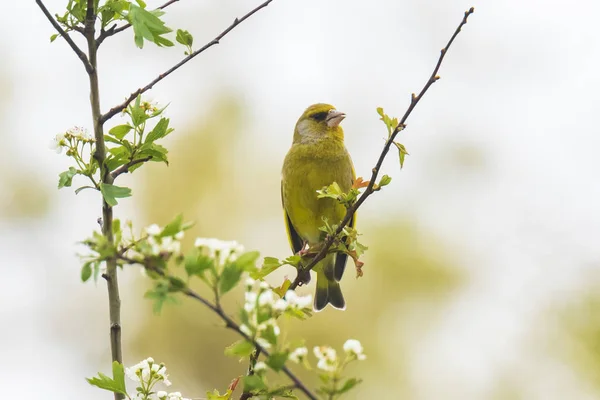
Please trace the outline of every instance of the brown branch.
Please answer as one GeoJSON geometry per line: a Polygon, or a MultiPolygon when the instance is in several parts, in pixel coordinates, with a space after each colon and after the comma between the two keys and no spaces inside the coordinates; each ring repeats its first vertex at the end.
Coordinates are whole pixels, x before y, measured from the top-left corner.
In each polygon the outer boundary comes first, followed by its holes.
{"type": "Polygon", "coordinates": [[[129,172],[129,168],[135,165],[149,161],[152,159],[152,156],[146,156],[148,157],[139,158],[141,159],[132,160],[118,168],[111,173],[113,180],[117,178],[120,175],[124,173],[128,173],[129,172]]]}
{"type": "Polygon", "coordinates": [[[303,277],[320,261],[325,258],[330,248],[336,239],[350,221],[357,210],[371,194],[375,191],[374,186],[383,162],[388,152],[398,133],[406,127],[406,121],[416,106],[425,94],[431,85],[441,78],[437,75],[445,56],[454,40],[466,23],[469,16],[474,13],[474,8],[472,7],[464,13],[464,17],[446,45],[441,51],[440,56],[434,69],[428,80],[418,95],[412,94],[410,104],[400,121],[386,142],[377,162],[373,169],[369,183],[362,195],[358,199],[348,210],[345,216],[338,226],[334,234],[327,237],[321,249],[307,265],[298,270],[297,277],[291,285],[289,289],[293,290],[303,282],[303,277]]]}
{"type": "Polygon", "coordinates": [[[102,116],[101,123],[105,122],[124,109],[139,95],[151,89],[156,84],[195,57],[214,45],[219,44],[220,40],[236,27],[244,21],[263,8],[269,5],[274,0],[267,0],[240,18],[236,18],[231,25],[222,32],[211,41],[206,44],[201,48],[193,52],[171,68],[161,74],[145,86],[136,90],[122,103],[112,108],[102,116]]]}
{"type": "Polygon", "coordinates": [[[90,62],[85,54],[75,43],[70,36],[60,25],[56,20],[50,13],[41,0],[35,0],[37,4],[40,8],[43,13],[47,18],[58,33],[62,36],[82,62],[88,74],[90,74],[93,68],[90,62]]]}
{"type": "MultiPolygon", "coordinates": [[[[246,340],[250,342],[268,358],[271,354],[254,339],[241,330],[241,328],[231,317],[227,315],[219,304],[214,304],[194,291],[186,287],[180,291],[187,296],[198,301],[208,308],[220,317],[225,323],[226,328],[230,329],[236,332],[246,340]]],[[[164,278],[170,277],[162,269],[155,266],[143,259],[139,260],[125,256],[123,251],[119,251],[115,256],[129,264],[138,264],[164,278]]],[[[293,386],[304,393],[310,400],[317,400],[317,398],[306,386],[288,367],[284,365],[281,370],[293,382],[293,386]]]]}
{"type": "MultiPolygon", "coordinates": [[[[128,23],[119,27],[115,24],[107,30],[102,30],[96,41],[96,46],[99,47],[102,42],[107,38],[125,30],[131,27],[131,24],[128,23]]],[[[171,0],[155,9],[157,10],[163,9],[174,3],[180,0],[171,0]]]]}
{"type": "MultiPolygon", "coordinates": [[[[269,352],[257,343],[258,342],[243,332],[238,324],[230,317],[225,313],[221,307],[211,303],[190,289],[186,289],[183,293],[187,296],[199,301],[218,315],[225,323],[227,328],[234,330],[246,340],[253,343],[255,347],[267,357],[270,356],[269,352]]],[[[317,398],[304,384],[288,367],[283,365],[281,371],[293,382],[295,387],[306,395],[311,400],[317,400],[317,398]]]]}

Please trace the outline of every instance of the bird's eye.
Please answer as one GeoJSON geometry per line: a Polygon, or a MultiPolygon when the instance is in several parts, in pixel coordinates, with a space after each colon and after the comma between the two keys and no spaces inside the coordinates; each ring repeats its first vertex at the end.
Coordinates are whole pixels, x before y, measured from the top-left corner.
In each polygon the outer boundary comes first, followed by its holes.
{"type": "Polygon", "coordinates": [[[328,114],[327,112],[320,112],[313,115],[312,114],[312,118],[316,120],[317,121],[324,121],[328,114]]]}

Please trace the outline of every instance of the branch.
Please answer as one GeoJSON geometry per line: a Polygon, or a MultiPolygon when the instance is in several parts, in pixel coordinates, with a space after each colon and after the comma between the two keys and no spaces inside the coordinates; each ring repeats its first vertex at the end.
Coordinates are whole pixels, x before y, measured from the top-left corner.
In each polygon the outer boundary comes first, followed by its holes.
{"type": "MultiPolygon", "coordinates": [[[[89,62],[92,68],[88,73],[90,88],[90,102],[92,114],[94,135],[96,140],[94,156],[100,168],[100,179],[103,184],[113,184],[113,178],[105,163],[106,155],[106,150],[102,123],[100,121],[102,115],[100,107],[100,94],[97,64],[97,47],[95,41],[95,30],[96,14],[94,5],[96,0],[87,0],[87,4],[84,33],[87,42],[89,62]]],[[[111,359],[122,364],[121,321],[121,303],[119,291],[117,267],[117,261],[115,257],[106,259],[106,268],[105,277],[107,285],[109,312],[110,339],[111,359]]],[[[113,224],[113,208],[102,198],[102,233],[109,245],[114,245],[113,224]]],[[[114,400],[123,400],[125,395],[115,392],[114,400]]]]}
{"type": "Polygon", "coordinates": [[[44,14],[58,33],[63,37],[82,62],[88,74],[92,72],[93,68],[87,57],[83,51],[78,47],[69,35],[59,24],[55,19],[50,13],[41,0],[35,0],[38,5],[44,14]]]}
{"type": "MultiPolygon", "coordinates": [[[[99,47],[102,42],[107,38],[125,30],[131,27],[132,25],[128,23],[124,25],[119,27],[118,28],[116,24],[107,30],[101,30],[101,34],[98,37],[96,41],[96,46],[99,47]]],[[[171,0],[155,9],[156,10],[160,10],[165,8],[174,3],[180,0],[171,0]]]]}
{"type": "MultiPolygon", "coordinates": [[[[221,307],[211,303],[190,289],[186,289],[183,293],[187,296],[199,301],[219,316],[225,323],[227,328],[234,330],[246,340],[253,343],[256,349],[263,353],[266,357],[270,356],[269,352],[257,343],[257,341],[253,339],[241,330],[240,326],[224,312],[221,307]]],[[[317,400],[317,398],[304,384],[285,364],[281,369],[288,378],[293,382],[295,387],[306,395],[310,400],[317,400]]]]}
{"type": "Polygon", "coordinates": [[[385,144],[383,149],[375,166],[372,170],[372,174],[368,185],[364,192],[350,208],[336,230],[334,235],[330,235],[325,241],[323,246],[314,258],[305,266],[299,270],[296,278],[289,288],[293,290],[302,283],[305,275],[320,261],[325,257],[336,238],[350,221],[357,210],[374,191],[375,182],[382,164],[388,152],[398,133],[406,127],[405,123],[413,110],[425,94],[431,85],[441,78],[437,75],[443,60],[451,45],[463,26],[467,23],[468,17],[474,12],[474,8],[472,7],[464,13],[464,17],[446,45],[442,50],[436,65],[430,77],[418,95],[412,94],[411,99],[411,103],[398,124],[385,144]]]}
{"type": "MultiPolygon", "coordinates": [[[[180,291],[187,296],[198,301],[215,313],[225,322],[226,328],[230,329],[236,332],[246,340],[250,342],[262,353],[268,358],[271,354],[254,339],[241,330],[240,326],[230,317],[226,314],[220,304],[214,304],[194,291],[186,287],[186,288],[180,291]]],[[[164,278],[169,277],[163,270],[142,260],[138,260],[124,255],[124,251],[120,250],[115,256],[129,264],[138,264],[164,278]]],[[[317,400],[317,398],[306,386],[285,364],[281,369],[288,378],[293,382],[293,386],[304,393],[310,400],[317,400]]]]}
{"type": "Polygon", "coordinates": [[[156,84],[189,61],[209,48],[219,43],[222,38],[244,21],[263,8],[269,5],[274,0],[267,0],[240,18],[236,18],[231,25],[222,32],[211,41],[206,44],[201,48],[193,52],[171,68],[161,74],[144,87],[136,90],[122,103],[112,108],[102,116],[101,121],[102,124],[124,109],[139,95],[151,89],[156,84]]]}
{"type": "Polygon", "coordinates": [[[129,161],[129,162],[123,165],[111,173],[113,180],[117,178],[120,175],[124,173],[128,173],[129,172],[129,168],[135,165],[149,161],[152,159],[152,156],[149,156],[138,159],[129,161]]]}

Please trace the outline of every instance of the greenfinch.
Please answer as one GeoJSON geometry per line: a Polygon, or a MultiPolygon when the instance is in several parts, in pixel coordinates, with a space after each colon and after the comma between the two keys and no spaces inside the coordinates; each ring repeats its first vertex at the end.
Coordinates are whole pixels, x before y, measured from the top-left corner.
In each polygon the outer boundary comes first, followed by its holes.
{"type": "MultiPolygon", "coordinates": [[[[295,127],[292,145],[284,160],[282,172],[281,192],[285,223],[289,241],[294,253],[301,253],[305,251],[306,246],[311,247],[319,244],[324,238],[325,233],[318,228],[325,225],[325,219],[332,225],[340,223],[347,211],[344,205],[331,198],[317,198],[317,191],[336,182],[344,193],[351,189],[355,176],[352,160],[344,144],[344,134],[340,124],[345,117],[344,113],[336,110],[332,105],[319,103],[309,106],[298,120],[295,127]]],[[[329,304],[338,309],[345,309],[345,301],[339,284],[346,266],[347,254],[329,254],[313,268],[317,275],[316,293],[314,299],[314,310],[319,311],[329,304]]],[[[354,226],[355,215],[349,225],[354,226]]],[[[304,280],[310,280],[310,273],[304,280]]]]}

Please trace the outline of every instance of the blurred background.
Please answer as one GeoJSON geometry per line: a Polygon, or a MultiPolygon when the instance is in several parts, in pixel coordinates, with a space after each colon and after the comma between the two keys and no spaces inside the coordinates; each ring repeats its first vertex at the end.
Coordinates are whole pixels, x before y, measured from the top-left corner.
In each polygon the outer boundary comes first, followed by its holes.
{"type": "MultiPolygon", "coordinates": [[[[350,270],[342,282],[348,305],[345,313],[329,309],[300,324],[283,324],[291,337],[306,339],[307,345],[329,344],[339,349],[348,337],[362,340],[368,359],[347,371],[365,380],[347,399],[600,399],[600,209],[598,103],[600,46],[597,27],[598,1],[540,1],[466,2],[462,0],[411,1],[275,0],[212,48],[148,92],[150,99],[169,106],[166,113],[176,131],[163,143],[170,149],[170,166],[154,163],[121,180],[134,189],[134,197],[121,201],[115,214],[140,228],[154,222],[164,225],[180,212],[197,223],[185,240],[188,247],[197,235],[236,241],[267,256],[284,257],[290,255],[280,208],[280,170],[298,115],[313,102],[329,102],[349,115],[343,124],[358,175],[368,177],[382,146],[385,129],[374,109],[380,105],[391,115],[400,116],[428,78],[441,50],[470,5],[477,9],[446,58],[438,81],[415,110],[400,138],[410,153],[401,171],[396,154],[390,153],[381,172],[394,177],[391,186],[371,197],[360,210],[359,225],[367,251],[363,278],[356,280],[350,270]]],[[[91,129],[87,77],[79,61],[61,38],[50,44],[51,27],[33,1],[12,1],[5,4],[0,26],[0,135],[6,153],[0,158],[1,356],[0,375],[4,396],[31,399],[105,399],[113,397],[88,385],[84,378],[109,369],[107,294],[104,282],[81,284],[77,253],[85,250],[76,243],[95,230],[101,202],[97,193],[56,188],[58,173],[68,168],[69,160],[47,148],[54,135],[76,125],[91,129]]],[[[199,399],[210,389],[224,390],[247,366],[223,355],[223,348],[236,339],[210,312],[186,299],[155,316],[150,302],[141,298],[149,283],[135,267],[120,274],[125,365],[131,365],[148,356],[167,363],[175,390],[199,399]]],[[[132,30],[105,41],[99,54],[102,109],[107,110],[183,57],[183,47],[163,49],[148,43],[142,52],[134,46],[132,30]]],[[[181,1],[167,8],[168,26],[190,30],[198,48],[261,0],[181,1]]],[[[240,291],[228,295],[224,306],[232,311],[243,302],[240,291]]],[[[46,0],[51,13],[62,13],[66,0],[46,0]]],[[[294,272],[287,269],[268,278],[273,285],[294,272]]],[[[299,291],[312,294],[313,285],[299,291]]],[[[317,383],[305,374],[309,386],[317,383]]],[[[150,0],[149,8],[163,3],[150,0]]]]}

